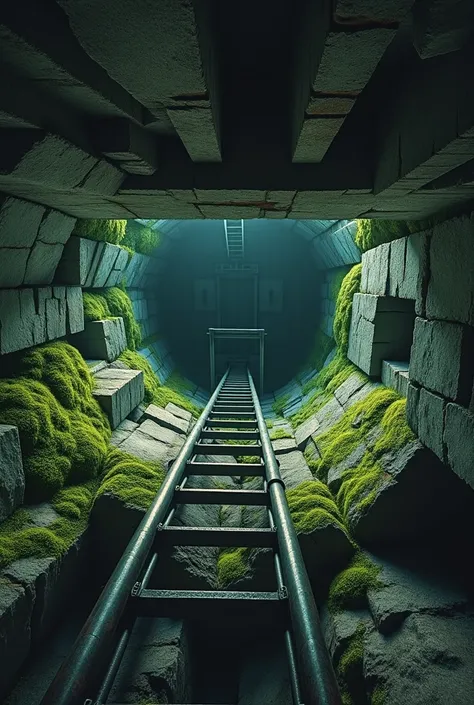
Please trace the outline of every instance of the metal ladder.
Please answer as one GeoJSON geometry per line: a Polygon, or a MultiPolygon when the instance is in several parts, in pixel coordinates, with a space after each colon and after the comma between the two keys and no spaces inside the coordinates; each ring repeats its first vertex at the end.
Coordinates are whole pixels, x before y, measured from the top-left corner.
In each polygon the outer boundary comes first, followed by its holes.
{"type": "Polygon", "coordinates": [[[244,258],[244,220],[224,220],[224,224],[228,257],[233,259],[238,258],[244,258]]]}
{"type": "Polygon", "coordinates": [[[286,647],[294,705],[342,705],[332,665],[321,631],[318,613],[285,496],[285,491],[251,375],[244,367],[226,372],[173,464],[151,506],[136,531],[98,600],[73,647],[42,700],[42,705],[104,705],[107,701],[137,617],[193,617],[198,613],[209,618],[244,617],[250,611],[256,611],[271,623],[280,624],[286,647]],[[148,587],[157,564],[159,552],[165,547],[179,546],[264,547],[273,549],[277,592],[159,590],[148,587]],[[170,525],[177,507],[182,504],[259,505],[268,507],[270,528],[191,527],[170,525]],[[264,490],[191,489],[186,487],[187,478],[192,475],[264,477],[264,490]],[[260,463],[238,463],[198,462],[196,457],[210,453],[214,455],[252,455],[261,457],[260,463]],[[255,444],[225,445],[225,440],[254,440],[255,444]]]}

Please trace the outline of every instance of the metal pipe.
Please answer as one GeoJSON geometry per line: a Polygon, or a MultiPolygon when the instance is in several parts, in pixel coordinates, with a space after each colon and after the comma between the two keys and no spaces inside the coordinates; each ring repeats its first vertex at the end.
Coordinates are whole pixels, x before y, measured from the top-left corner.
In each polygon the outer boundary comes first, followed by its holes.
{"type": "Polygon", "coordinates": [[[260,406],[254,383],[249,371],[247,371],[249,382],[252,392],[266,470],[268,491],[270,495],[271,508],[277,529],[277,536],[281,566],[287,592],[300,684],[305,705],[342,705],[336,678],[323,636],[318,612],[296,533],[294,528],[286,498],[284,484],[281,478],[277,461],[272,447],[267,428],[260,406]]]}
{"type": "Polygon", "coordinates": [[[132,624],[124,630],[119,641],[108,669],[98,693],[96,700],[96,705],[105,705],[113,685],[114,681],[119,669],[128,643],[132,632],[132,624]]]}
{"type": "Polygon", "coordinates": [[[40,705],[83,705],[85,700],[96,688],[111,650],[115,634],[125,609],[132,590],[154,545],[157,528],[164,519],[173,498],[176,486],[183,477],[188,459],[192,456],[196,444],[217,396],[228,375],[228,370],[221,380],[173,464],[152,504],[135,532],[79,635],[70,654],[62,665],[42,700],[40,705]]]}

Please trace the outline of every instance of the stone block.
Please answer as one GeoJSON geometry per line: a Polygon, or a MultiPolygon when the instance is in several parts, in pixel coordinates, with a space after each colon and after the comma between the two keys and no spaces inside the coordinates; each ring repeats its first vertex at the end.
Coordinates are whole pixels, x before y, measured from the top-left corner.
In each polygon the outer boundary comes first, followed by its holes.
{"type": "Polygon", "coordinates": [[[58,283],[76,286],[85,286],[93,261],[98,245],[104,244],[83,238],[71,236],[65,246],[55,274],[55,281],[58,283]]]}
{"type": "Polygon", "coordinates": [[[94,377],[95,383],[94,395],[108,416],[112,429],[116,428],[144,398],[144,380],[142,371],[112,368],[101,369],[94,377]]]}
{"type": "Polygon", "coordinates": [[[362,269],[361,292],[384,296],[388,293],[389,272],[390,260],[390,244],[386,243],[367,251],[362,256],[362,269]]]}
{"type": "Polygon", "coordinates": [[[282,454],[278,457],[280,473],[287,489],[295,488],[303,482],[314,479],[302,452],[298,451],[294,451],[282,454]]]}
{"type": "MultiPolygon", "coordinates": [[[[119,246],[106,242],[102,252],[102,256],[96,270],[93,275],[92,281],[87,285],[96,288],[101,288],[105,287],[107,281],[112,273],[115,269],[115,264],[119,256],[123,251],[119,246]]],[[[120,257],[124,265],[128,259],[128,253],[126,258],[120,257]]]]}
{"type": "Polygon", "coordinates": [[[367,382],[367,378],[359,373],[357,372],[353,372],[346,381],[334,390],[334,395],[339,403],[345,408],[352,396],[360,390],[367,382]]]}
{"type": "Polygon", "coordinates": [[[51,244],[66,244],[76,223],[76,219],[52,209],[46,213],[41,222],[38,233],[38,240],[44,243],[51,244]]]}
{"type": "Polygon", "coordinates": [[[364,399],[376,389],[380,388],[383,383],[371,381],[367,381],[360,389],[350,396],[344,406],[344,412],[350,408],[355,404],[364,399]]]}
{"type": "Polygon", "coordinates": [[[70,339],[70,342],[78,348],[83,357],[91,359],[100,359],[112,362],[116,360],[119,356],[127,347],[127,341],[123,319],[120,316],[115,318],[99,321],[92,321],[85,324],[84,330],[70,339]]]}
{"type": "Polygon", "coordinates": [[[420,387],[419,387],[408,382],[406,411],[408,424],[414,433],[418,435],[418,408],[420,391],[420,387]]]}
{"type": "Polygon", "coordinates": [[[166,405],[165,410],[178,417],[190,423],[192,418],[192,414],[188,411],[171,402],[166,405]]]}
{"type": "Polygon", "coordinates": [[[369,376],[381,376],[383,359],[391,359],[408,360],[410,356],[410,349],[413,333],[414,311],[414,303],[408,300],[377,296],[369,294],[354,294],[352,315],[349,338],[348,358],[369,376]]]}
{"type": "Polygon", "coordinates": [[[0,523],[9,517],[18,506],[22,504],[24,496],[25,480],[18,430],[15,426],[7,425],[0,425],[0,523]]]}
{"type": "Polygon", "coordinates": [[[159,425],[150,419],[146,419],[129,437],[121,446],[122,450],[130,453],[144,460],[155,462],[160,462],[166,468],[170,462],[175,460],[185,441],[184,435],[163,427],[159,425]]]}
{"type": "Polygon", "coordinates": [[[47,285],[52,283],[53,279],[63,251],[63,244],[47,244],[38,240],[34,245],[30,253],[27,264],[24,280],[24,285],[47,285]]]}
{"type": "Polygon", "coordinates": [[[401,395],[407,397],[409,362],[401,362],[389,360],[384,360],[382,363],[382,373],[381,377],[384,385],[395,390],[401,395]]]}
{"type": "Polygon", "coordinates": [[[344,409],[335,397],[333,398],[322,407],[316,414],[316,420],[320,423],[316,434],[315,432],[312,437],[314,440],[326,431],[340,419],[344,412],[344,409]]]}
{"type": "Polygon", "coordinates": [[[0,633],[2,637],[0,641],[0,661],[2,665],[0,672],[0,699],[3,699],[14,682],[20,669],[28,655],[31,643],[31,622],[34,604],[34,598],[32,593],[21,586],[3,578],[0,593],[0,633]]]}
{"type": "Polygon", "coordinates": [[[112,433],[111,440],[111,444],[118,447],[139,427],[139,424],[130,420],[131,419],[124,419],[112,433]]]}
{"type": "Polygon", "coordinates": [[[382,689],[386,703],[403,703],[407,705],[420,705],[424,703],[455,703],[459,705],[470,705],[474,699],[474,664],[470,657],[474,632],[474,618],[457,614],[456,617],[415,613],[408,616],[400,630],[388,637],[375,630],[367,630],[364,645],[364,676],[373,688],[382,689]]]}
{"type": "Polygon", "coordinates": [[[317,433],[320,426],[320,423],[316,416],[312,416],[305,421],[299,426],[295,429],[295,440],[299,450],[304,451],[308,440],[310,438],[316,433],[317,433]]]}
{"type": "Polygon", "coordinates": [[[410,9],[412,5],[411,0],[391,0],[388,2],[380,2],[380,0],[337,0],[335,14],[337,18],[352,19],[356,17],[369,21],[382,20],[393,23],[402,19],[410,9]]]}
{"type": "Polygon", "coordinates": [[[474,262],[473,229],[474,219],[467,216],[446,221],[434,227],[430,248],[430,275],[428,285],[426,303],[426,314],[428,318],[432,318],[460,322],[474,326],[474,262]]]}
{"type": "Polygon", "coordinates": [[[327,481],[328,486],[333,494],[337,493],[342,483],[344,473],[349,469],[357,467],[362,460],[367,450],[367,446],[363,443],[362,443],[354,449],[344,460],[336,465],[330,467],[328,472],[327,481]]]}
{"type": "Polygon", "coordinates": [[[456,404],[448,403],[446,407],[445,425],[444,432],[444,442],[446,446],[447,460],[454,472],[474,489],[474,414],[462,407],[456,404]]]}
{"type": "Polygon", "coordinates": [[[26,248],[2,248],[0,250],[0,288],[11,288],[21,286],[24,280],[27,266],[28,259],[30,254],[30,249],[26,248]]]}
{"type": "Polygon", "coordinates": [[[410,360],[410,379],[420,385],[453,401],[457,401],[468,404],[472,388],[474,369],[472,362],[474,351],[474,330],[460,324],[441,321],[428,321],[417,317],[415,323],[413,341],[410,360]]]}
{"type": "Polygon", "coordinates": [[[299,449],[294,438],[279,438],[271,441],[274,452],[277,455],[283,453],[291,452],[299,449]]]}
{"type": "Polygon", "coordinates": [[[441,397],[428,391],[422,387],[419,394],[418,411],[418,435],[421,441],[429,448],[444,462],[445,456],[443,440],[444,424],[446,401],[441,397]]]}
{"type": "Polygon", "coordinates": [[[84,307],[81,287],[74,287],[66,287],[67,320],[67,333],[70,334],[78,333],[84,329],[84,307]]]}
{"type": "Polygon", "coordinates": [[[325,642],[330,654],[333,663],[337,663],[348,645],[357,632],[363,627],[372,626],[372,618],[367,610],[355,610],[331,613],[325,604],[320,610],[321,625],[325,642]]]}
{"type": "Polygon", "coordinates": [[[35,242],[41,222],[46,209],[42,206],[16,198],[3,196],[0,200],[0,248],[6,247],[19,248],[31,248],[35,242]]]}
{"type": "Polygon", "coordinates": [[[174,415],[165,409],[151,403],[145,410],[144,415],[145,419],[150,419],[162,427],[170,429],[177,433],[186,434],[189,428],[189,422],[174,415]]]}

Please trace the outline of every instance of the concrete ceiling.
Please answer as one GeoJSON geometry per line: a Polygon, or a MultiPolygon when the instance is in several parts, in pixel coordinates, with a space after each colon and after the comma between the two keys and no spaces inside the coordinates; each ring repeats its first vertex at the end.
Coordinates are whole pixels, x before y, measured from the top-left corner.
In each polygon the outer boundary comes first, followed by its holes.
{"type": "Polygon", "coordinates": [[[474,93],[470,82],[474,67],[474,3],[470,0],[300,0],[241,0],[232,4],[216,0],[20,0],[5,0],[0,11],[0,61],[3,81],[0,96],[0,190],[79,217],[142,218],[232,218],[351,219],[359,217],[415,219],[463,206],[474,199],[474,93]]]}

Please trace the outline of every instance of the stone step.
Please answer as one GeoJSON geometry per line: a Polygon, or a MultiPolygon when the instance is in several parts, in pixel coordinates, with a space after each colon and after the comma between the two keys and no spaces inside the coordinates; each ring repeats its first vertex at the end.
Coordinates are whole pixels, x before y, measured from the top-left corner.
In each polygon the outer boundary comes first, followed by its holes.
{"type": "Polygon", "coordinates": [[[144,377],[142,371],[108,367],[101,370],[94,375],[95,383],[94,396],[108,416],[112,429],[117,428],[122,421],[144,400],[144,377]]]}
{"type": "Polygon", "coordinates": [[[120,316],[115,318],[89,322],[85,324],[84,331],[78,333],[70,338],[70,342],[78,349],[85,358],[101,359],[110,362],[114,362],[127,347],[127,341],[123,319],[120,316]]]}

